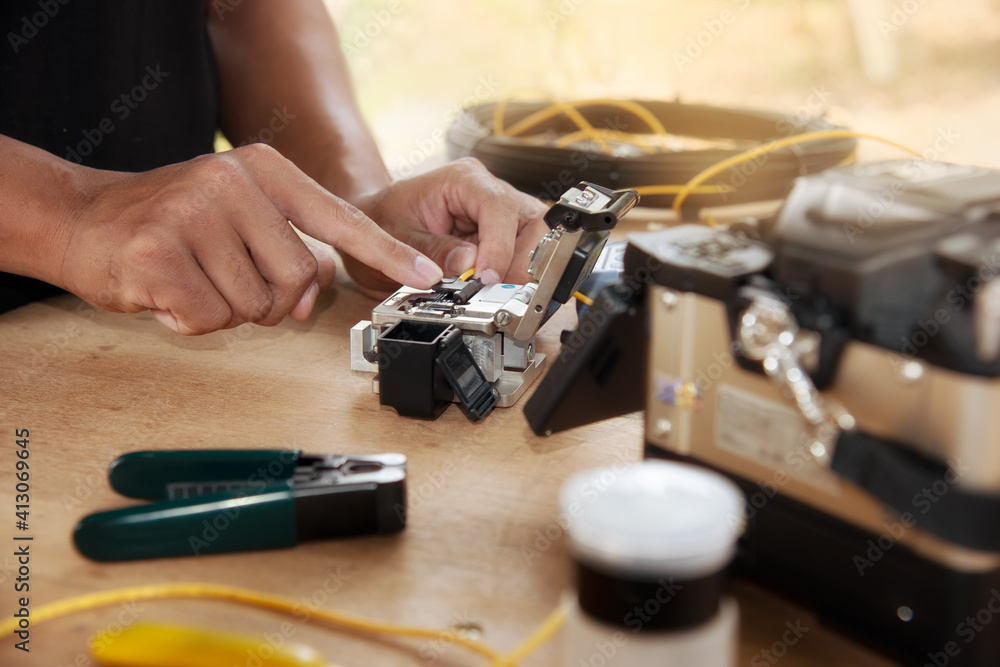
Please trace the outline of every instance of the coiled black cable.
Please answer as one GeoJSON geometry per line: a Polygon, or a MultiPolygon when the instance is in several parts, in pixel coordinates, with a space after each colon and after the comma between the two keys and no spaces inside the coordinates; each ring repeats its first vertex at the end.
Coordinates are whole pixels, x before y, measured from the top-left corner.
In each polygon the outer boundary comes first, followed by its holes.
{"type": "MultiPolygon", "coordinates": [[[[560,137],[579,131],[581,126],[565,113],[554,114],[532,125],[530,136],[499,136],[494,130],[498,103],[503,105],[501,127],[508,128],[552,106],[547,102],[492,102],[465,108],[447,131],[446,142],[450,157],[472,156],[482,161],[489,171],[523,191],[545,199],[556,200],[565,189],[583,179],[616,189],[629,188],[649,189],[653,186],[682,186],[710,166],[766,142],[795,135],[841,129],[818,117],[801,121],[792,116],[765,111],[734,109],[662,101],[628,100],[628,104],[639,104],[657,119],[670,136],[701,139],[718,145],[691,149],[671,150],[661,147],[647,153],[626,142],[609,141],[603,151],[589,138],[566,146],[556,145],[560,137]]],[[[851,159],[857,143],[854,137],[826,137],[778,149],[759,156],[711,178],[705,184],[719,187],[698,190],[684,201],[682,211],[687,218],[702,207],[784,198],[796,177],[832,167],[851,159]]],[[[571,105],[596,131],[610,136],[651,134],[648,119],[616,104],[597,101],[571,105]]],[[[644,194],[644,206],[670,207],[676,194],[644,194]]]]}

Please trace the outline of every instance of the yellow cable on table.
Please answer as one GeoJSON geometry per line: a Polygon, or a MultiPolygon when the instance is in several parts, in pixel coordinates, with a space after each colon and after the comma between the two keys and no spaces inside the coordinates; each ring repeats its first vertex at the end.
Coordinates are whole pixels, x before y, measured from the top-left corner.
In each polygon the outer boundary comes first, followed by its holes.
{"type": "MultiPolygon", "coordinates": [[[[491,660],[500,659],[500,654],[489,646],[462,636],[455,632],[386,623],[306,605],[294,599],[233,587],[207,584],[188,583],[184,584],[162,584],[132,587],[82,595],[43,605],[32,611],[32,623],[36,624],[67,615],[120,603],[144,600],[189,598],[222,600],[300,617],[308,610],[309,615],[306,620],[325,623],[330,626],[370,633],[443,640],[460,645],[491,660]]],[[[17,618],[0,623],[0,635],[7,635],[17,629],[17,618]]]]}
{"type": "MultiPolygon", "coordinates": [[[[562,624],[564,616],[561,609],[557,609],[524,644],[505,656],[485,644],[465,637],[451,630],[442,631],[419,627],[386,623],[303,604],[299,600],[228,586],[194,583],[147,585],[86,594],[42,605],[32,611],[32,623],[36,624],[76,613],[127,602],[160,599],[213,599],[251,606],[300,617],[307,611],[306,621],[320,622],[332,627],[369,633],[444,640],[464,647],[489,659],[492,665],[512,667],[554,634],[562,624]]],[[[9,635],[17,629],[18,618],[11,618],[0,623],[0,635],[9,635]]]]}
{"type": "Polygon", "coordinates": [[[516,649],[507,655],[494,661],[490,667],[512,667],[526,657],[554,635],[565,622],[565,610],[560,607],[553,611],[550,615],[528,640],[516,649]]]}
{"type": "Polygon", "coordinates": [[[123,629],[107,630],[94,636],[89,643],[90,652],[100,664],[111,667],[225,667],[230,665],[249,664],[250,657],[258,667],[337,667],[314,648],[292,641],[286,641],[283,634],[279,642],[269,639],[263,644],[262,637],[200,628],[138,622],[123,629]]]}
{"type": "Polygon", "coordinates": [[[790,146],[815,140],[831,138],[861,138],[881,141],[911,153],[920,156],[917,152],[894,141],[874,135],[846,130],[826,130],[795,135],[772,141],[727,158],[705,169],[691,179],[677,195],[674,200],[672,207],[675,212],[680,213],[683,202],[692,194],[696,188],[710,178],[734,166],[757,158],[771,152],[790,146]]]}

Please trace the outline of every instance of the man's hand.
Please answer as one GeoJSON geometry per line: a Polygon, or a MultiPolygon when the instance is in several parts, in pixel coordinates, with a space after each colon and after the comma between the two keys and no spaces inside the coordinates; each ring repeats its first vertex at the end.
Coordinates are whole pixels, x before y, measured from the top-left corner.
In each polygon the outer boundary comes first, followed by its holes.
{"type": "MultiPolygon", "coordinates": [[[[504,279],[521,284],[532,280],[527,271],[529,253],[549,229],[543,219],[546,208],[540,201],[518,191],[508,184],[495,178],[475,159],[463,158],[435,171],[395,183],[372,195],[357,199],[355,204],[392,236],[425,254],[443,268],[445,275],[455,276],[475,266],[477,276],[487,285],[504,279]]],[[[399,284],[369,262],[360,261],[345,249],[345,265],[362,290],[371,295],[381,295],[394,289],[399,284]]]]}
{"type": "Polygon", "coordinates": [[[89,200],[82,208],[63,252],[58,284],[102,308],[123,313],[150,309],[161,323],[182,334],[199,334],[252,322],[275,325],[288,314],[300,320],[308,316],[320,291],[332,283],[335,266],[325,246],[302,241],[291,226],[352,256],[398,281],[426,288],[441,279],[441,271],[430,259],[388,235],[356,208],[330,194],[270,147],[257,144],[138,174],[89,170],[85,182],[89,200]]]}
{"type": "MultiPolygon", "coordinates": [[[[231,12],[209,14],[209,31],[218,60],[222,87],[222,129],[233,143],[257,134],[271,122],[275,109],[286,109],[297,117],[271,139],[272,146],[328,190],[354,204],[396,238],[426,254],[452,276],[474,265],[485,283],[505,279],[527,282],[528,255],[546,231],[543,205],[490,175],[477,160],[464,159],[428,174],[392,184],[375,143],[362,118],[352,91],[347,67],[332,20],[322,0],[288,0],[280,2],[243,2],[231,12]]],[[[364,292],[377,297],[398,287],[398,277],[384,274],[380,267],[343,248],[346,267],[364,292]]]]}

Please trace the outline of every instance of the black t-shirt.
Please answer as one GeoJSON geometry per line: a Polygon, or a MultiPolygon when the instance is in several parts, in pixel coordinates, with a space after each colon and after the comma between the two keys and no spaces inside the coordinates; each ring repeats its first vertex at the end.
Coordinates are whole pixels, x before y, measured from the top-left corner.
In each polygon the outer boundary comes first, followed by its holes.
{"type": "MultiPolygon", "coordinates": [[[[124,171],[143,171],[211,152],[218,123],[219,87],[215,56],[206,29],[206,12],[212,9],[205,0],[1,0],[0,15],[0,133],[41,148],[65,159],[96,168],[124,171]]],[[[0,312],[59,291],[54,288],[32,280],[0,273],[0,312]]]]}

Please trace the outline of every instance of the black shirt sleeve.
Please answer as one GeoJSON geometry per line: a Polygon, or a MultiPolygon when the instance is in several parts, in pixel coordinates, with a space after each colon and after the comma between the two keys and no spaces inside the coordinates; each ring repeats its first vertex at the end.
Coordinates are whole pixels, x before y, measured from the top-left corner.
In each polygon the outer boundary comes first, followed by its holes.
{"type": "MultiPolygon", "coordinates": [[[[219,111],[219,86],[216,62],[207,31],[206,14],[212,7],[202,0],[6,0],[0,6],[0,133],[36,146],[65,159],[97,168],[124,171],[144,171],[212,152],[219,111]]],[[[0,273],[0,312],[58,291],[50,286],[0,273]]]]}

